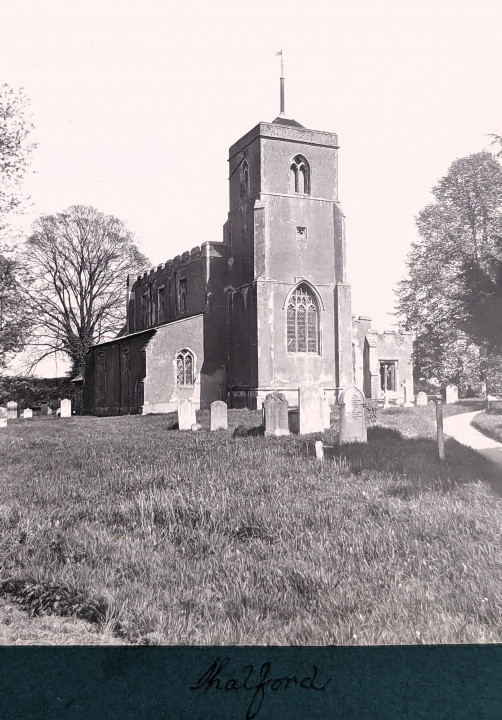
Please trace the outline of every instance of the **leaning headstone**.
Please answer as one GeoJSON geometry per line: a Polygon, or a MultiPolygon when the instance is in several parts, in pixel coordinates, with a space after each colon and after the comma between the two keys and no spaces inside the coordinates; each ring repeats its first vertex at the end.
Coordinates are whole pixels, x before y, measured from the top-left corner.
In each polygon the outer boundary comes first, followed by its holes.
{"type": "Polygon", "coordinates": [[[16,401],[9,401],[7,404],[7,420],[10,420],[17,419],[18,415],[18,406],[16,401]]]}
{"type": "Polygon", "coordinates": [[[53,413],[53,411],[51,407],[49,405],[47,408],[47,415],[52,415],[53,413]]]}
{"type": "Polygon", "coordinates": [[[219,400],[211,403],[210,408],[210,431],[223,430],[228,430],[228,421],[227,406],[225,402],[219,400]]]}
{"type": "Polygon", "coordinates": [[[48,415],[48,411],[49,407],[47,403],[42,403],[40,407],[40,414],[41,416],[45,416],[48,415]]]}
{"type": "Polygon", "coordinates": [[[423,391],[421,391],[417,394],[416,401],[416,405],[419,406],[427,406],[428,402],[427,394],[423,391]]]}
{"type": "Polygon", "coordinates": [[[414,403],[413,381],[409,379],[405,379],[403,384],[404,396],[404,407],[413,407],[414,403]]]}
{"type": "Polygon", "coordinates": [[[62,418],[71,417],[71,400],[69,399],[62,399],[60,405],[60,417],[62,418]]]}
{"type": "Polygon", "coordinates": [[[324,399],[324,389],[316,386],[304,386],[299,388],[299,433],[302,434],[321,432],[325,431],[325,421],[326,415],[324,399]]]}
{"type": "Polygon", "coordinates": [[[3,407],[0,407],[0,428],[8,427],[7,426],[7,408],[3,407]]]}
{"type": "Polygon", "coordinates": [[[195,406],[189,399],[185,399],[178,404],[178,424],[179,430],[192,430],[192,425],[196,424],[195,406]]]}
{"type": "Polygon", "coordinates": [[[265,425],[265,435],[270,436],[281,436],[289,434],[288,411],[288,401],[282,393],[276,392],[267,395],[264,403],[265,425]]]}
{"type": "Polygon", "coordinates": [[[367,432],[364,401],[365,402],[363,394],[356,386],[352,385],[345,389],[342,393],[339,400],[340,410],[340,428],[339,443],[342,444],[352,442],[367,442],[367,432]]]}
{"type": "Polygon", "coordinates": [[[30,408],[25,408],[23,412],[23,418],[25,419],[29,419],[33,418],[33,410],[30,408]]]}
{"type": "Polygon", "coordinates": [[[451,384],[446,386],[446,404],[454,404],[458,402],[458,386],[451,384]]]}
{"type": "Polygon", "coordinates": [[[324,453],[323,442],[319,440],[315,442],[315,451],[317,460],[323,461],[324,459],[324,453]]]}

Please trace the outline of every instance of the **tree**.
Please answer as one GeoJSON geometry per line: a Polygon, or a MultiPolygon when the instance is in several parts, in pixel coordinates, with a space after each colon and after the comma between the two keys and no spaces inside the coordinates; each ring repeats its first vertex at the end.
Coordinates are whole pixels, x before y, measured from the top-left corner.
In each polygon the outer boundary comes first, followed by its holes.
{"type": "Polygon", "coordinates": [[[35,146],[30,140],[30,134],[33,129],[31,122],[27,116],[27,109],[28,101],[22,89],[14,89],[4,84],[0,88],[0,225],[4,215],[18,207],[23,199],[21,192],[21,184],[29,164],[31,153],[35,146]]]}
{"type": "Polygon", "coordinates": [[[479,381],[486,358],[502,352],[502,170],[496,158],[486,151],[454,161],[447,174],[433,189],[435,201],[422,210],[416,220],[420,239],[413,244],[408,260],[409,278],[400,283],[398,289],[398,311],[405,328],[415,333],[415,370],[418,377],[437,377],[443,385],[449,382],[460,384],[479,381]]]}
{"type": "Polygon", "coordinates": [[[16,90],[4,84],[0,88],[0,369],[6,366],[8,353],[20,351],[26,339],[29,328],[29,315],[23,302],[21,277],[23,273],[22,265],[7,248],[5,242],[5,231],[8,214],[19,208],[24,198],[21,193],[21,183],[28,167],[31,154],[35,144],[30,141],[30,134],[33,127],[27,115],[27,99],[22,90],[16,90]]]}
{"type": "Polygon", "coordinates": [[[43,216],[37,220],[25,248],[25,259],[31,275],[30,285],[26,289],[31,310],[36,320],[35,360],[39,361],[48,355],[57,352],[65,353],[70,360],[72,373],[80,372],[89,348],[96,343],[115,336],[124,323],[126,303],[126,278],[128,274],[136,273],[148,266],[149,262],[136,246],[132,235],[121,220],[102,213],[92,207],[76,205],[58,214],[43,216]]]}
{"type": "Polygon", "coordinates": [[[8,356],[11,353],[19,352],[23,347],[27,339],[30,327],[30,317],[23,302],[23,294],[20,279],[23,275],[22,268],[16,260],[6,254],[0,254],[0,368],[4,368],[7,364],[8,356]]]}

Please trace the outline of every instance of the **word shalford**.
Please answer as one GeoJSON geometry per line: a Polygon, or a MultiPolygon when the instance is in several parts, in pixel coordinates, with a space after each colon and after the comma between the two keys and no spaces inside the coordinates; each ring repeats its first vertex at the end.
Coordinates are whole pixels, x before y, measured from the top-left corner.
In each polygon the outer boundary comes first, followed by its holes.
{"type": "Polygon", "coordinates": [[[296,686],[306,690],[311,690],[322,693],[332,678],[327,679],[323,685],[316,685],[316,680],[318,673],[318,669],[314,664],[312,674],[299,679],[295,676],[275,678],[269,677],[271,669],[271,662],[263,663],[256,676],[254,665],[246,665],[241,672],[246,673],[244,680],[239,680],[234,677],[224,678],[220,676],[230,661],[229,657],[221,659],[218,657],[190,689],[195,690],[203,689],[206,691],[213,687],[218,690],[229,691],[249,691],[253,693],[246,715],[246,720],[252,720],[258,715],[264,699],[266,688],[274,693],[280,690],[287,690],[292,687],[296,686]]]}

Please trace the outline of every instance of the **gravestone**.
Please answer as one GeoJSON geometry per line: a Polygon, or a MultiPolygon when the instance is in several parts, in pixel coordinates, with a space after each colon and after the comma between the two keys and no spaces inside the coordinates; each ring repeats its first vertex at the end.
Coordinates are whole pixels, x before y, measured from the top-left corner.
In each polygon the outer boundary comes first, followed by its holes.
{"type": "Polygon", "coordinates": [[[352,385],[345,389],[342,393],[339,400],[340,410],[340,428],[339,443],[342,444],[352,442],[367,442],[367,431],[365,413],[365,399],[363,394],[356,386],[352,385]]]}
{"type": "Polygon", "coordinates": [[[278,436],[289,435],[288,410],[288,401],[282,393],[276,392],[267,395],[264,404],[265,426],[265,436],[278,436]]]}
{"type": "Polygon", "coordinates": [[[428,402],[427,394],[425,392],[421,391],[417,394],[416,401],[416,405],[419,406],[427,406],[428,402]]]}
{"type": "Polygon", "coordinates": [[[413,381],[409,379],[405,379],[403,384],[404,396],[404,407],[413,407],[414,403],[413,381]]]}
{"type": "Polygon", "coordinates": [[[185,399],[178,404],[178,424],[179,430],[192,430],[192,425],[196,424],[195,406],[189,399],[185,399]]]}
{"type": "Polygon", "coordinates": [[[60,417],[62,418],[71,417],[71,400],[69,399],[62,399],[60,405],[60,417]]]}
{"type": "Polygon", "coordinates": [[[487,394],[487,409],[493,412],[498,413],[502,413],[502,398],[493,395],[487,394]]]}
{"type": "Polygon", "coordinates": [[[23,417],[24,419],[28,419],[33,418],[33,410],[30,408],[25,408],[23,412],[23,417]]]}
{"type": "Polygon", "coordinates": [[[480,390],[481,396],[486,398],[487,392],[487,386],[486,382],[483,382],[482,381],[480,390]]]}
{"type": "Polygon", "coordinates": [[[299,434],[305,434],[325,431],[325,423],[326,413],[324,399],[324,389],[316,386],[303,386],[299,388],[299,434]]]}
{"type": "Polygon", "coordinates": [[[7,420],[17,419],[18,415],[18,406],[16,401],[9,401],[7,404],[7,420]]]}
{"type": "Polygon", "coordinates": [[[446,386],[446,404],[454,404],[458,402],[458,386],[451,384],[446,386]]]}
{"type": "Polygon", "coordinates": [[[299,412],[297,407],[288,409],[288,419],[289,429],[291,433],[298,434],[299,432],[299,412]]]}
{"type": "Polygon", "coordinates": [[[210,431],[224,430],[228,430],[228,421],[227,406],[225,402],[219,400],[211,403],[210,408],[210,431]]]}
{"type": "Polygon", "coordinates": [[[7,426],[7,408],[3,407],[0,407],[0,428],[8,427],[7,426]]]}
{"type": "Polygon", "coordinates": [[[41,416],[45,416],[49,414],[48,413],[49,407],[47,403],[42,403],[40,407],[40,414],[41,416]]]}
{"type": "Polygon", "coordinates": [[[323,442],[319,440],[315,442],[315,447],[316,459],[322,461],[324,460],[324,451],[323,442]]]}

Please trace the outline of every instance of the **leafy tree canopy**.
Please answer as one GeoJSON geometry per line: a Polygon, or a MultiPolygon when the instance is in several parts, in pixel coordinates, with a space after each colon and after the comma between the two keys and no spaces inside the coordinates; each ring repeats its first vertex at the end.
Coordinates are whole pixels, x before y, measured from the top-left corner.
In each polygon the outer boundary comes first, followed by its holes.
{"type": "Polygon", "coordinates": [[[18,207],[23,199],[21,192],[21,184],[29,164],[32,151],[36,145],[29,140],[33,126],[27,114],[28,101],[22,89],[14,89],[3,83],[0,87],[0,224],[4,215],[18,207]]]}
{"type": "Polygon", "coordinates": [[[22,181],[29,165],[32,150],[36,146],[29,140],[33,127],[27,113],[28,101],[22,90],[16,90],[4,84],[0,86],[0,370],[6,366],[9,355],[22,349],[27,337],[30,324],[30,317],[23,299],[22,286],[23,266],[13,252],[9,252],[6,235],[9,214],[20,207],[24,198],[21,192],[22,181]]]}
{"type": "Polygon", "coordinates": [[[419,238],[412,246],[408,259],[409,277],[398,285],[398,312],[406,329],[416,333],[415,354],[415,370],[418,377],[437,377],[443,385],[449,382],[460,384],[479,381],[488,358],[502,353],[502,170],[496,158],[488,152],[482,152],[454,161],[447,174],[433,189],[434,201],[422,210],[417,219],[419,238]]]}

